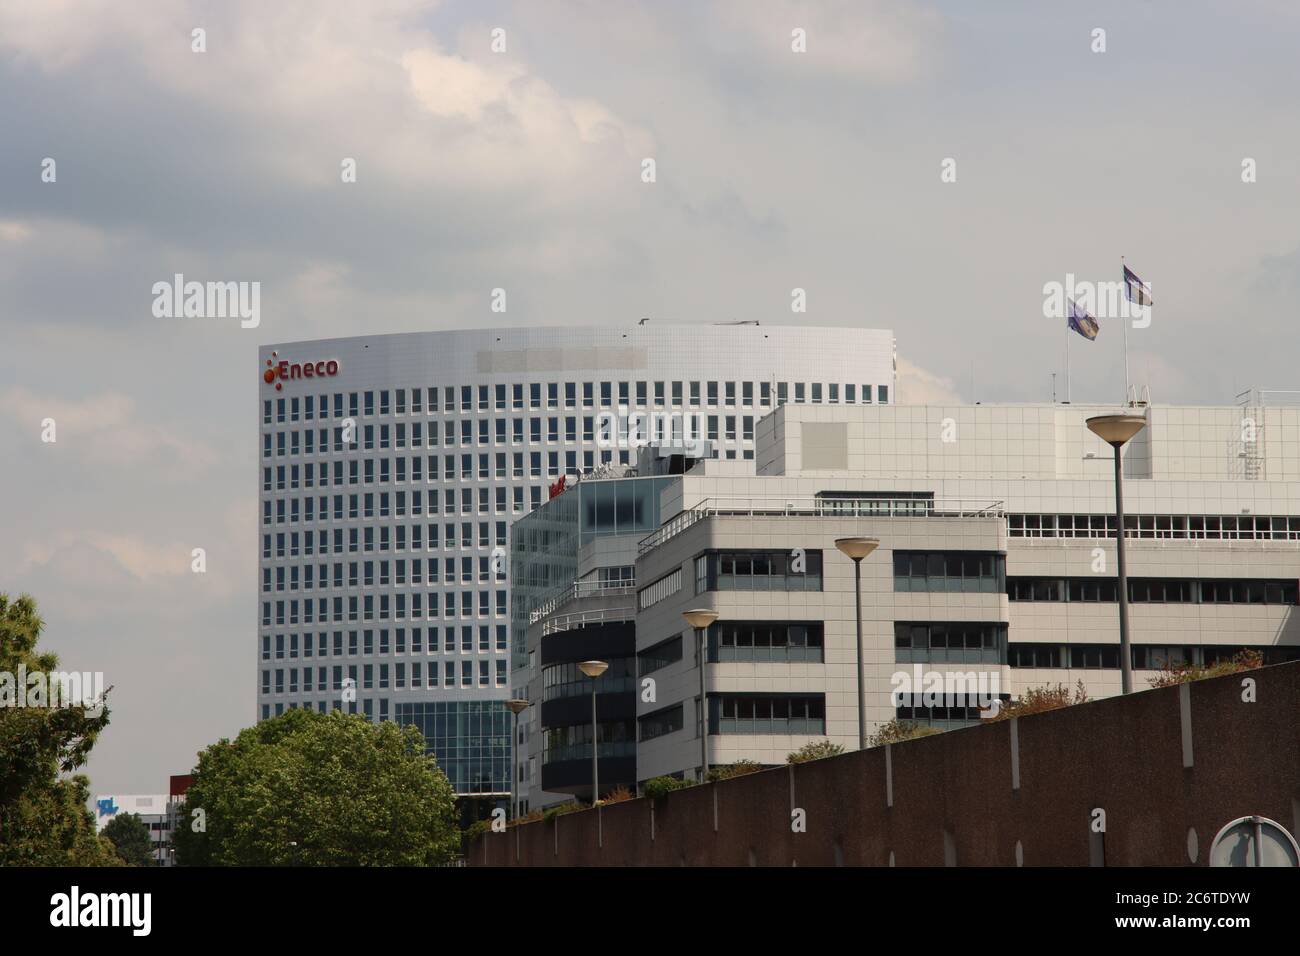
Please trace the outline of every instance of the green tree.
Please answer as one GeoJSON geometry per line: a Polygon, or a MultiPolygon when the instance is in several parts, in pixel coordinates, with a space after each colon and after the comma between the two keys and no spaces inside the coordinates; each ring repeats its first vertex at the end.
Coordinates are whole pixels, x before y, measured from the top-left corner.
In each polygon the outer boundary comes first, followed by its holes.
{"type": "Polygon", "coordinates": [[[173,838],[179,865],[267,866],[272,865],[439,865],[450,861],[457,852],[459,841],[452,789],[444,773],[425,752],[425,741],[417,729],[385,721],[377,725],[361,716],[294,709],[242,731],[233,742],[224,738],[201,753],[173,838]]]}
{"type": "Polygon", "coordinates": [[[152,838],[149,828],[138,814],[130,813],[119,813],[101,830],[101,836],[111,842],[118,857],[125,865],[141,867],[152,866],[155,862],[152,852],[152,838]]]}
{"type": "MultiPolygon", "coordinates": [[[[0,706],[0,866],[34,865],[47,866],[80,866],[113,865],[116,861],[111,845],[96,833],[94,817],[89,810],[89,780],[72,772],[85,763],[97,737],[110,720],[106,706],[92,716],[83,705],[56,707],[0,706]]],[[[8,693],[25,697],[26,689],[15,686],[19,669],[48,674],[58,669],[57,655],[36,650],[43,626],[33,599],[25,594],[12,602],[7,594],[0,593],[0,674],[5,675],[8,693]]]]}

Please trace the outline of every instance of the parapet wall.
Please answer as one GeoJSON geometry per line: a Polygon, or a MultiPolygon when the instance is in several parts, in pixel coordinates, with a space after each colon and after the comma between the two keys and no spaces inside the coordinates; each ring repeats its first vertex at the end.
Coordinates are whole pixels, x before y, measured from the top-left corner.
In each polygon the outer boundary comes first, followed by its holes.
{"type": "Polygon", "coordinates": [[[655,801],[641,799],[522,825],[478,838],[467,850],[468,865],[579,866],[853,866],[1180,866],[1205,865],[1211,842],[1221,827],[1241,816],[1260,814],[1300,835],[1300,661],[1219,678],[1096,701],[1048,713],[951,732],[682,790],[655,801]],[[1093,832],[1098,810],[1104,812],[1104,833],[1093,832]],[[801,810],[806,831],[794,831],[801,810]]]}

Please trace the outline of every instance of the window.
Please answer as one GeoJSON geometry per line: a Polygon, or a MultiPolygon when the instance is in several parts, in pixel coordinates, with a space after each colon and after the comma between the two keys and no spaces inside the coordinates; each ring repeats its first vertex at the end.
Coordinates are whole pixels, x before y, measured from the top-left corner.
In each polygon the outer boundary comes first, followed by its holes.
{"type": "Polygon", "coordinates": [[[1005,556],[997,553],[972,551],[931,552],[894,551],[895,591],[1000,593],[1006,589],[1005,556]]]}
{"type": "Polygon", "coordinates": [[[774,662],[823,661],[823,622],[801,622],[725,621],[711,625],[708,634],[708,662],[774,662]]]}
{"type": "Polygon", "coordinates": [[[1003,664],[1007,662],[1006,624],[994,622],[895,622],[895,660],[899,663],[1003,664]]]}
{"type": "Polygon", "coordinates": [[[680,567],[637,592],[639,607],[643,610],[676,593],[681,590],[681,569],[680,567]]]}
{"type": "Polygon", "coordinates": [[[644,676],[682,659],[683,646],[682,637],[679,633],[673,637],[658,643],[640,652],[638,656],[639,675],[644,676]]]}
{"type": "Polygon", "coordinates": [[[823,695],[775,695],[726,694],[709,697],[709,713],[710,733],[733,734],[800,734],[823,735],[825,731],[825,707],[823,695]]]}
{"type": "Polygon", "coordinates": [[[707,552],[696,559],[696,593],[718,590],[783,591],[820,591],[822,587],[822,553],[819,549],[793,553],[789,551],[727,551],[707,552]]]}
{"type": "Polygon", "coordinates": [[[684,723],[684,705],[680,703],[638,718],[639,732],[640,741],[648,741],[683,729],[684,723]]]}

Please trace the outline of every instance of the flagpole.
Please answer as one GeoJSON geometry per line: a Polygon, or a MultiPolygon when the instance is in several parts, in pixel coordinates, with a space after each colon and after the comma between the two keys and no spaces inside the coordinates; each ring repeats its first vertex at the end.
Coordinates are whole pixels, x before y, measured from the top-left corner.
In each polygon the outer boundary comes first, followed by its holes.
{"type": "MultiPolygon", "coordinates": [[[[1127,338],[1128,318],[1121,315],[1121,319],[1123,326],[1123,344],[1125,379],[1125,405],[1128,405],[1130,392],[1130,382],[1127,338]]],[[[1125,276],[1124,283],[1125,301],[1131,301],[1131,297],[1128,283],[1125,276]]],[[[1124,257],[1121,255],[1122,271],[1123,276],[1124,261],[1124,257]]]]}
{"type": "Polygon", "coordinates": [[[1066,389],[1066,403],[1069,402],[1070,375],[1069,366],[1069,329],[1068,306],[1067,307],[1067,319],[1066,330],[1065,353],[1065,367],[1066,389]]]}

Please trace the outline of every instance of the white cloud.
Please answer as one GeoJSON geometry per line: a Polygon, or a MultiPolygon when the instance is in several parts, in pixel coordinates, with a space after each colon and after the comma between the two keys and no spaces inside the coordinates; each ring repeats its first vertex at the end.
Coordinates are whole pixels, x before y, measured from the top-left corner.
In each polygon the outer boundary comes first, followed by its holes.
{"type": "Polygon", "coordinates": [[[6,417],[35,443],[42,440],[43,421],[53,419],[55,441],[48,444],[52,451],[67,452],[87,463],[141,471],[169,478],[185,478],[201,473],[216,461],[216,453],[205,444],[158,424],[136,421],[135,402],[122,393],[108,392],[78,400],[38,394],[23,386],[14,386],[0,393],[0,415],[6,417]]]}
{"type": "Polygon", "coordinates": [[[726,0],[711,6],[721,27],[742,37],[778,69],[858,79],[881,85],[893,85],[912,81],[929,69],[942,23],[938,12],[905,0],[726,0]],[[796,27],[805,30],[807,53],[795,54],[791,50],[792,32],[796,27]]]}
{"type": "Polygon", "coordinates": [[[963,403],[964,399],[960,396],[951,380],[932,373],[903,358],[899,358],[897,363],[898,391],[898,402],[902,404],[921,405],[941,404],[946,405],[963,403]]]}

